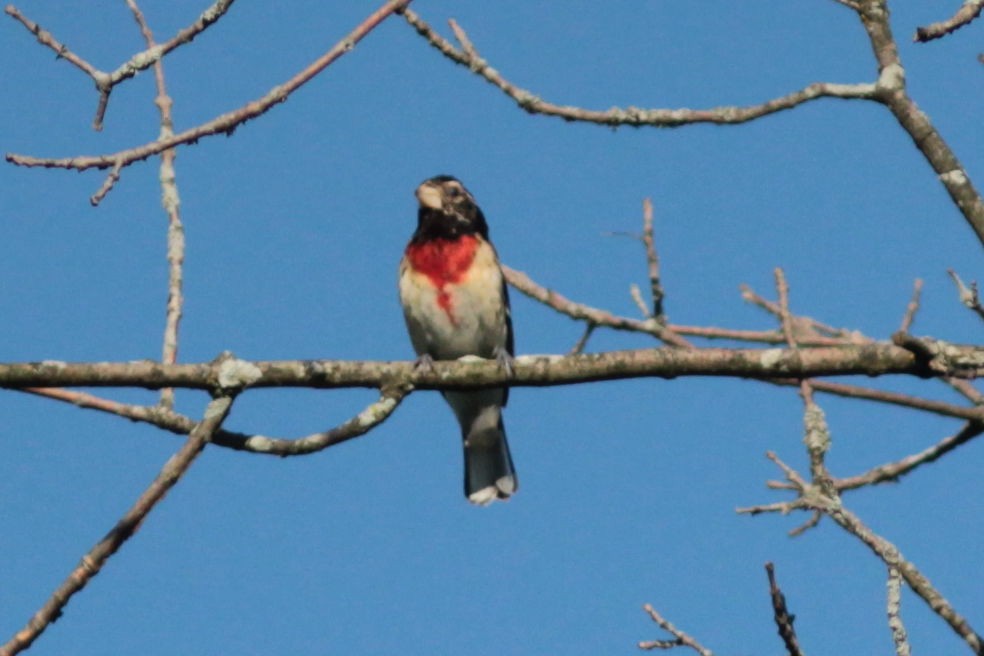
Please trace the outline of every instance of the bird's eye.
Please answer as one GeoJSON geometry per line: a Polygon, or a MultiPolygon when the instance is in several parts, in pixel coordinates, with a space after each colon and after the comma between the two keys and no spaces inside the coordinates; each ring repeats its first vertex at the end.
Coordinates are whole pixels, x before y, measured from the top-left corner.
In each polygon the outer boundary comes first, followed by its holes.
{"type": "Polygon", "coordinates": [[[456,186],[448,186],[446,192],[448,197],[453,199],[459,197],[462,193],[460,188],[456,186]]]}

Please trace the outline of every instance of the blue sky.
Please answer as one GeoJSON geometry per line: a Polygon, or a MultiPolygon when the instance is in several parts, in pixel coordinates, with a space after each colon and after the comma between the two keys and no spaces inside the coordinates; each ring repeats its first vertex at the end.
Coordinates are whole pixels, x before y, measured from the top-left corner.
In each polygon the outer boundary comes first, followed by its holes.
{"type": "MultiPolygon", "coordinates": [[[[762,564],[773,560],[807,652],[889,653],[883,566],[856,540],[827,522],[797,540],[785,535],[806,517],[737,517],[734,507],[781,499],[763,485],[777,474],[762,454],[770,449],[803,468],[801,404],[793,392],[739,380],[648,380],[513,391],[505,419],[522,487],[510,503],[474,509],[462,497],[458,427],[436,393],[416,393],[371,435],[309,457],[280,460],[210,448],[140,530],[32,649],[37,654],[393,653],[532,654],[633,653],[637,641],[663,636],[640,609],[647,602],[719,654],[778,653],[762,564]]],[[[640,230],[641,199],[653,197],[669,315],[677,323],[766,329],[773,320],[740,300],[740,282],[772,298],[772,269],[785,267],[796,311],[882,339],[896,330],[916,277],[926,281],[915,333],[979,343],[980,323],[957,302],[946,268],[980,279],[980,245],[909,140],[883,107],[827,99],[744,126],[614,130],[525,115],[495,89],[444,59],[396,17],[286,102],[227,137],[214,137],[178,152],[177,172],[188,244],[180,360],[197,363],[228,349],[245,358],[410,359],[396,292],[396,265],[415,222],[414,186],[438,172],[458,175],[481,202],[503,261],[575,300],[636,317],[628,285],[647,283],[640,244],[605,233],[640,230]]],[[[586,106],[697,107],[760,102],[817,81],[868,82],[876,75],[867,41],[852,12],[832,1],[743,3],[650,1],[537,3],[418,1],[413,8],[447,35],[446,17],[457,18],[485,57],[510,80],[556,103],[586,106]]],[[[159,358],[166,294],[165,227],[155,161],[133,165],[98,210],[87,204],[103,174],[0,168],[0,317],[0,361],[159,358]]],[[[0,635],[13,634],[147,485],[181,440],[156,429],[13,392],[1,393],[0,526],[0,635]]],[[[177,128],[187,128],[260,96],[326,50],[375,8],[374,2],[294,2],[285,7],[240,1],[219,24],[165,60],[177,128]]],[[[114,91],[102,134],[90,131],[96,96],[90,81],[7,18],[0,41],[5,102],[0,105],[0,150],[47,156],[105,153],[153,140],[158,132],[152,74],[143,74],[114,91]]],[[[980,632],[984,621],[979,440],[895,485],[847,494],[844,502],[913,561],[980,632]]],[[[983,95],[976,24],[937,44],[910,44],[913,29],[957,8],[896,1],[893,23],[913,95],[953,147],[980,188],[984,176],[983,95]]],[[[844,477],[918,451],[959,429],[957,421],[820,396],[833,433],[830,468],[844,477]]],[[[368,391],[251,391],[237,400],[229,428],[291,437],[323,430],[355,414],[375,396],[368,391]]],[[[123,3],[31,3],[23,11],[101,69],[113,69],[143,44],[123,3]]],[[[582,326],[513,293],[517,353],[561,353],[578,340],[582,326]]],[[[902,610],[915,652],[957,653],[966,647],[907,590],[902,610]]],[[[189,23],[203,7],[183,0],[143,7],[159,39],[189,23]]],[[[588,350],[651,346],[645,337],[597,331],[588,350]]],[[[943,385],[885,379],[870,384],[957,401],[943,385]]],[[[205,395],[179,391],[179,410],[200,415],[205,395]]],[[[150,392],[103,391],[125,401],[153,402],[150,392]]]]}

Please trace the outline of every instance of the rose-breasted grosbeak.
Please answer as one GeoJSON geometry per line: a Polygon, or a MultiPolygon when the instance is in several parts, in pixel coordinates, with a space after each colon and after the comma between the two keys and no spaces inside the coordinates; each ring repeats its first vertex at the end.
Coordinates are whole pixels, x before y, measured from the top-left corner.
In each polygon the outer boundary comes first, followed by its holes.
{"type": "MultiPolygon", "coordinates": [[[[405,251],[399,270],[399,287],[402,306],[412,345],[419,357],[418,362],[426,366],[434,360],[450,360],[469,355],[496,359],[506,366],[512,366],[513,338],[507,291],[496,253],[488,238],[488,228],[483,214],[466,188],[454,177],[441,175],[427,180],[415,190],[419,205],[417,227],[405,251]]],[[[471,391],[442,393],[459,421],[464,445],[465,473],[465,494],[471,503],[486,505],[497,499],[506,499],[516,491],[518,484],[504,430],[501,411],[507,400],[507,387],[471,391]]]]}

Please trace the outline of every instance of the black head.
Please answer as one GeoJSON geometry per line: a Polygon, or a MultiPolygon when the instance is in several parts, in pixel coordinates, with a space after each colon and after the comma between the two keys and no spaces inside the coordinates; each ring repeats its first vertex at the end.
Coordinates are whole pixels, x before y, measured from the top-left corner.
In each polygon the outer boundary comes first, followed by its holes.
{"type": "Polygon", "coordinates": [[[471,194],[460,181],[451,176],[441,175],[430,178],[420,184],[416,190],[416,196],[420,205],[418,212],[418,226],[413,240],[424,240],[437,238],[454,239],[463,235],[477,234],[486,239],[488,238],[488,229],[484,216],[471,194]]]}

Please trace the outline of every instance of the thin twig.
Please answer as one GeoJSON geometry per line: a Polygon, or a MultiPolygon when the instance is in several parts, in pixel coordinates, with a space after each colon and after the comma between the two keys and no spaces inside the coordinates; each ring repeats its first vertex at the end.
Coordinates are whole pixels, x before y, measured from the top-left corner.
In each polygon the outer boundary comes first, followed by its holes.
{"type": "MultiPolygon", "coordinates": [[[[309,455],[365,434],[388,418],[412,389],[406,386],[388,386],[381,391],[379,399],[369,405],[355,416],[337,426],[325,431],[298,438],[279,438],[220,430],[211,439],[211,444],[231,449],[281,457],[309,455]]],[[[195,428],[194,420],[161,406],[141,406],[124,404],[86,393],[56,388],[26,388],[21,391],[69,403],[81,408],[96,410],[152,425],[178,435],[185,435],[195,428]]]]}
{"type": "Polygon", "coordinates": [[[583,353],[590,338],[597,325],[590,321],[585,324],[585,329],[581,336],[571,349],[568,351],[568,355],[574,355],[583,353]]]}
{"type": "Polygon", "coordinates": [[[793,325],[789,307],[788,286],[783,270],[778,267],[774,269],[774,273],[779,301],[778,314],[780,320],[783,333],[790,348],[797,349],[797,342],[793,329],[793,325]]]}
{"type": "MultiPolygon", "coordinates": [[[[814,391],[821,392],[843,397],[860,399],[915,409],[943,416],[951,417],[973,421],[984,421],[984,407],[977,405],[968,407],[899,393],[828,381],[818,380],[811,380],[811,386],[814,391]]],[[[768,381],[778,384],[792,386],[799,386],[799,381],[791,379],[785,380],[768,381]]]]}
{"type": "Polygon", "coordinates": [[[896,482],[903,476],[910,473],[918,467],[935,461],[944,455],[984,433],[984,424],[979,421],[969,421],[955,434],[945,438],[936,444],[918,453],[908,456],[897,461],[878,466],[862,474],[850,477],[834,479],[834,485],[841,491],[890,482],[896,482]]]}
{"type": "Polygon", "coordinates": [[[474,45],[459,26],[454,30],[463,48],[457,48],[439,34],[414,12],[408,9],[404,13],[405,20],[431,45],[452,61],[468,68],[514,100],[519,107],[530,113],[557,117],[567,121],[587,122],[610,127],[635,126],[675,127],[697,123],[738,124],[754,120],[822,97],[833,97],[845,99],[874,99],[876,92],[876,84],[851,84],[815,83],[795,92],[752,106],[727,106],[704,109],[644,109],[636,107],[614,108],[603,111],[556,104],[546,101],[506,80],[499,72],[480,57],[474,45]]]}
{"type": "Polygon", "coordinates": [[[276,105],[282,103],[295,91],[331,64],[353,49],[356,44],[388,17],[408,5],[413,0],[387,0],[383,5],[365,19],[351,32],[328,51],[283,84],[273,87],[267,94],[236,109],[221,115],[203,124],[167,138],[162,138],[146,144],[114,153],[92,156],[79,156],[63,158],[41,158],[11,153],[5,155],[8,162],[27,167],[62,168],[81,171],[93,168],[104,169],[115,165],[117,161],[122,161],[124,167],[180,145],[195,142],[203,138],[219,134],[230,134],[237,126],[261,115],[276,105]]]}
{"type": "Polygon", "coordinates": [[[653,621],[670,634],[674,636],[674,640],[665,640],[645,641],[638,643],[639,648],[644,650],[667,649],[683,646],[690,647],[702,656],[713,656],[712,652],[704,647],[693,637],[678,629],[665,618],[649,604],[645,604],[643,607],[653,621]]]}
{"type": "Polygon", "coordinates": [[[770,598],[773,606],[774,618],[779,634],[783,641],[789,656],[804,656],[800,648],[794,627],[795,616],[788,612],[785,597],[778,585],[775,576],[773,562],[767,562],[765,566],[769,583],[770,598]]]}
{"type": "Polygon", "coordinates": [[[910,650],[905,627],[901,617],[901,597],[902,577],[897,567],[889,566],[887,584],[887,610],[888,624],[891,631],[897,656],[909,656],[910,650]]]}
{"type": "Polygon", "coordinates": [[[86,586],[124,542],[135,534],[148,514],[174,485],[178,482],[218,429],[228,414],[232,401],[232,396],[220,396],[210,402],[201,421],[197,424],[180,450],[167,461],[156,478],[109,532],[84,556],[79,564],[53,593],[46,603],[33,615],[24,628],[19,631],[5,644],[0,647],[0,656],[12,656],[28,648],[47,627],[62,614],[64,608],[73,596],[86,586]]]}
{"type": "Polygon", "coordinates": [[[106,177],[102,185],[90,198],[90,204],[97,207],[100,203],[120,179],[120,172],[123,165],[123,161],[118,161],[112,168],[111,172],[106,177]]]}
{"type": "Polygon", "coordinates": [[[738,513],[754,515],[769,512],[789,513],[794,510],[818,511],[829,517],[842,528],[865,544],[887,566],[897,568],[905,581],[918,596],[961,637],[967,642],[975,654],[984,654],[984,640],[916,567],[912,562],[906,560],[896,546],[867,527],[859,517],[846,508],[838,496],[834,495],[824,486],[808,484],[798,473],[770,452],[766,455],[779,466],[789,482],[794,484],[799,496],[791,501],[760,505],[737,509],[738,513]]]}
{"type": "Polygon", "coordinates": [[[643,232],[642,239],[645,246],[652,304],[652,317],[659,321],[664,323],[664,310],[663,306],[664,294],[660,276],[660,264],[657,250],[655,246],[654,231],[654,220],[653,205],[650,198],[645,198],[643,202],[643,232]]]}
{"type": "Polygon", "coordinates": [[[905,333],[909,332],[919,309],[921,292],[923,284],[922,280],[917,278],[914,283],[912,296],[908,304],[900,326],[900,331],[905,333]]]}
{"type": "MultiPolygon", "coordinates": [[[[857,332],[833,327],[807,316],[791,317],[793,328],[798,343],[802,343],[801,333],[807,336],[814,332],[818,334],[842,340],[848,343],[862,343],[871,341],[857,332]]],[[[746,284],[741,284],[740,289],[742,299],[762,309],[776,317],[782,319],[782,314],[779,304],[768,300],[760,296],[746,284]]]]}
{"type": "Polygon", "coordinates": [[[964,0],[959,10],[949,19],[918,28],[913,38],[915,42],[925,42],[945,36],[968,24],[978,17],[984,9],[984,0],[964,0]]]}
{"type": "Polygon", "coordinates": [[[74,65],[95,80],[101,72],[91,64],[73,52],[64,44],[60,42],[49,32],[43,29],[36,23],[25,17],[14,5],[10,4],[5,7],[5,13],[21,23],[24,27],[34,35],[39,43],[46,46],[55,52],[58,58],[66,61],[74,65]]]}
{"type": "MultiPolygon", "coordinates": [[[[676,334],[683,336],[696,337],[711,340],[727,340],[768,344],[784,344],[787,340],[780,330],[748,330],[721,328],[714,326],[698,326],[674,324],[667,324],[667,328],[676,334]]],[[[798,343],[802,346],[839,346],[857,343],[856,339],[849,339],[834,337],[827,337],[812,333],[807,335],[797,334],[798,343]]]]}
{"type": "Polygon", "coordinates": [[[597,325],[616,329],[650,334],[673,346],[688,348],[692,346],[688,341],[654,320],[643,321],[616,316],[606,311],[591,307],[572,301],[555,291],[543,287],[536,283],[524,273],[503,265],[502,270],[507,282],[520,292],[574,319],[593,322],[597,325]]]}
{"type": "Polygon", "coordinates": [[[95,83],[99,96],[93,127],[97,131],[102,129],[109,98],[114,87],[121,82],[154,65],[165,55],[179,46],[190,42],[200,33],[223,16],[235,0],[217,0],[214,4],[204,11],[193,24],[181,30],[171,39],[160,45],[149,45],[148,49],[134,55],[126,62],[110,73],[98,69],[70,51],[67,47],[57,41],[53,36],[25,17],[12,5],[7,5],[6,13],[19,21],[36,36],[39,42],[54,50],[60,56],[84,71],[95,83]]]}
{"type": "Polygon", "coordinates": [[[953,280],[958,289],[959,299],[962,304],[976,313],[980,318],[984,319],[984,308],[980,301],[978,287],[976,281],[972,281],[969,286],[965,284],[957,273],[953,269],[948,269],[948,273],[953,280]]]}
{"type": "MultiPolygon", "coordinates": [[[[161,360],[162,364],[172,364],[176,362],[178,346],[178,331],[182,315],[183,299],[182,289],[185,248],[184,232],[180,209],[180,198],[176,181],[176,170],[174,165],[176,150],[172,148],[162,152],[159,176],[162,193],[162,204],[168,219],[167,246],[167,258],[169,266],[168,294],[161,360]]],[[[165,138],[173,136],[172,100],[167,91],[162,60],[158,59],[153,65],[157,92],[155,102],[160,114],[160,137],[165,138]]],[[[149,49],[153,49],[156,45],[152,32],[135,0],[126,0],[149,49]]],[[[174,388],[163,388],[159,399],[163,408],[174,409],[174,388]]]]}
{"type": "Polygon", "coordinates": [[[633,300],[633,301],[639,309],[642,316],[647,319],[652,318],[652,310],[646,303],[642,296],[642,293],[638,285],[632,283],[629,288],[630,292],[630,296],[633,300]]]}

